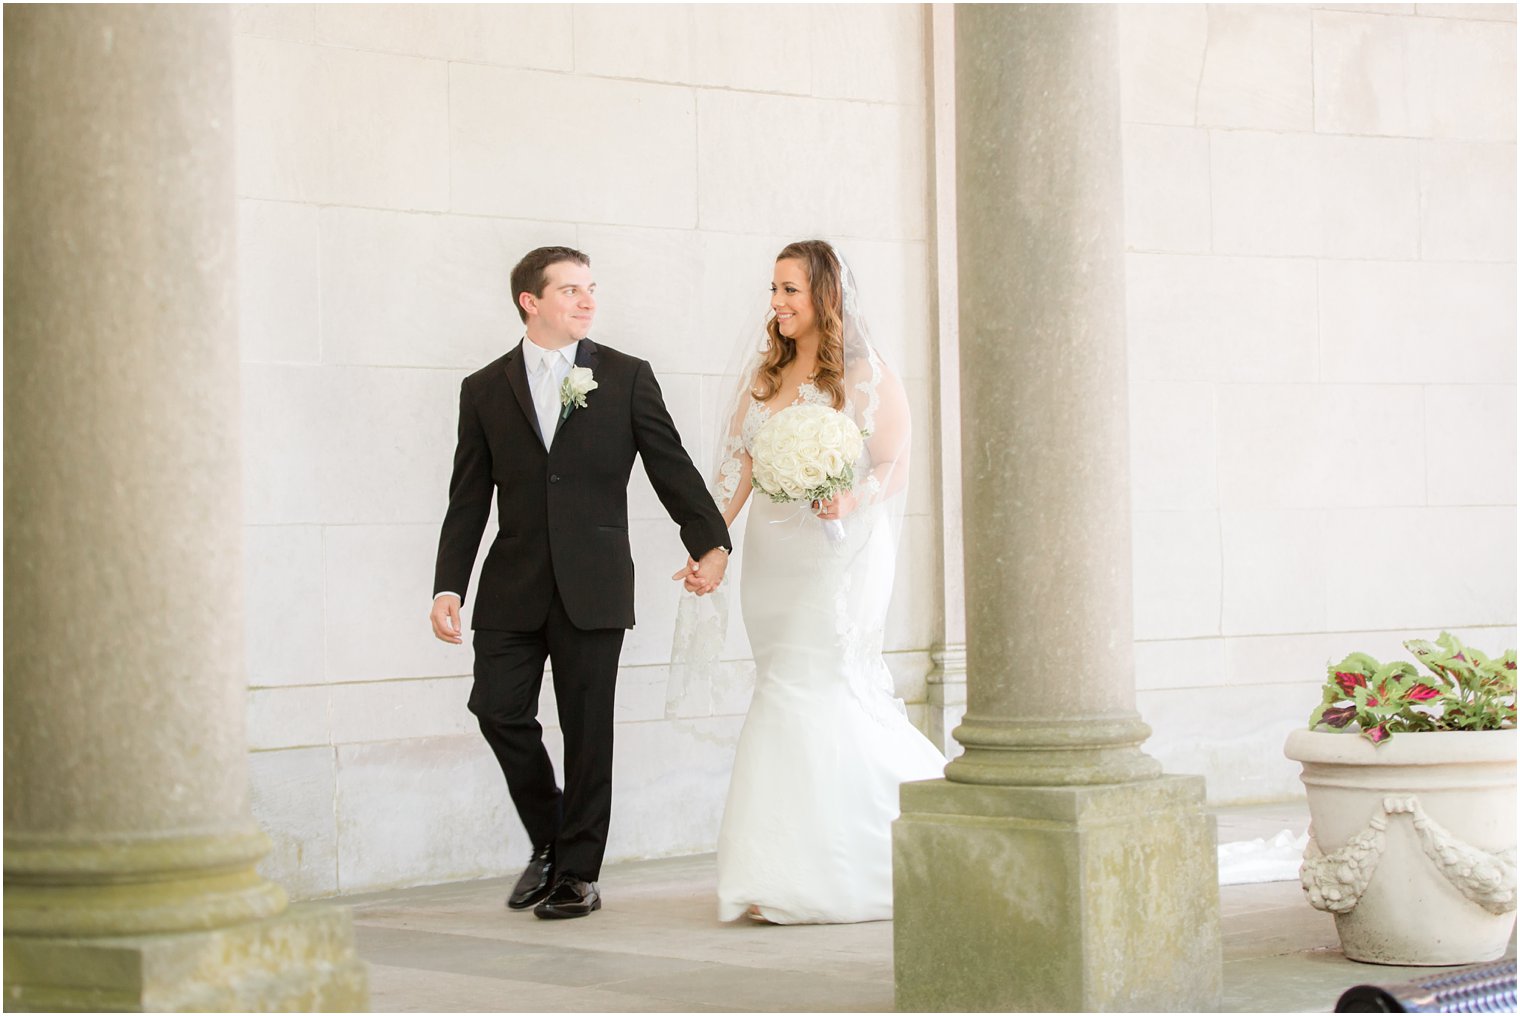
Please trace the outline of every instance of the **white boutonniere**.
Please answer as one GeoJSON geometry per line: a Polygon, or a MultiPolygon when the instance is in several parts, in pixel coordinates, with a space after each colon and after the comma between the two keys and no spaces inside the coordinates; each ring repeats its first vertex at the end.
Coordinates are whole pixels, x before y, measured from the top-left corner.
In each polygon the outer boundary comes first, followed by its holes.
{"type": "Polygon", "coordinates": [[[593,371],[586,367],[574,366],[560,385],[560,399],[562,407],[561,420],[565,420],[573,409],[587,407],[586,396],[599,387],[598,382],[594,380],[593,371]]]}

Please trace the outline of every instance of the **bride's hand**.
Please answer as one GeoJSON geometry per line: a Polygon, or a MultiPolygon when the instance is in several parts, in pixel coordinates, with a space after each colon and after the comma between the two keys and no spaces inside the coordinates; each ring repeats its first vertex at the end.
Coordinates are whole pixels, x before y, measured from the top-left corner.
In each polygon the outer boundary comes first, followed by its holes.
{"type": "Polygon", "coordinates": [[[858,507],[858,500],[852,491],[842,491],[836,497],[813,502],[813,507],[818,518],[825,520],[835,520],[843,518],[852,513],[858,507]]]}

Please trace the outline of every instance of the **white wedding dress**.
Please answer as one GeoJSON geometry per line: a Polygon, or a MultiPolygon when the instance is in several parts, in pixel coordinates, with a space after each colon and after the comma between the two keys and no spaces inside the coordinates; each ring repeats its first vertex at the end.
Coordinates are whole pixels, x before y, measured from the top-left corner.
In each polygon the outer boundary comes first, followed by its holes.
{"type": "MultiPolygon", "coordinates": [[[[804,506],[774,503],[758,492],[752,494],[742,555],[741,606],[756,665],[756,686],[737,748],[717,849],[719,917],[731,921],[752,908],[772,923],[841,923],[888,919],[892,916],[891,822],[898,814],[901,782],[941,777],[946,758],[908,720],[881,655],[887,610],[892,593],[905,477],[884,491],[867,450],[856,470],[862,506],[830,530],[804,506]]],[[[876,426],[884,366],[872,350],[845,376],[851,398],[844,411],[869,432],[876,426]]],[[[720,476],[728,479],[771,413],[751,399],[720,476]]],[[[798,402],[829,403],[818,389],[804,383],[798,402]]],[[[732,496],[734,483],[719,482],[718,497],[732,496]]],[[[906,446],[906,399],[901,397],[902,435],[906,446]]]]}

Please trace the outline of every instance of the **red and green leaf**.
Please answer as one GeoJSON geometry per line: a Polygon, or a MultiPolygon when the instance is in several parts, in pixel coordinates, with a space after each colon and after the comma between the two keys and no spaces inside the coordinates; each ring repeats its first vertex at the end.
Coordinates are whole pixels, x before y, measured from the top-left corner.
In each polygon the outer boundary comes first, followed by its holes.
{"type": "Polygon", "coordinates": [[[1384,743],[1396,733],[1417,731],[1514,728],[1516,721],[1516,651],[1511,649],[1495,660],[1463,645],[1455,637],[1444,631],[1434,642],[1412,639],[1404,645],[1426,669],[1426,674],[1404,660],[1383,664],[1366,653],[1352,653],[1339,663],[1328,666],[1320,705],[1311,713],[1310,728],[1323,726],[1344,730],[1353,727],[1374,744],[1384,743]]]}

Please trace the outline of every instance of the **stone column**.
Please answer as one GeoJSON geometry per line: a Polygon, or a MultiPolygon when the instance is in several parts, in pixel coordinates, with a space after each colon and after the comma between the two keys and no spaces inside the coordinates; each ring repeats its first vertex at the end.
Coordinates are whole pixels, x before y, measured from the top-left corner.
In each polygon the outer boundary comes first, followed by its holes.
{"type": "Polygon", "coordinates": [[[1139,747],[1150,732],[1134,709],[1121,151],[1116,10],[1108,5],[961,5],[956,8],[956,136],[968,689],[966,718],[954,734],[966,750],[946,768],[946,780],[905,785],[895,839],[897,1000],[900,1010],[1190,1010],[1216,1007],[1221,979],[1214,829],[1199,777],[1167,777],[1139,747]]]}
{"type": "Polygon", "coordinates": [[[935,458],[940,561],[940,631],[931,655],[933,666],[927,680],[927,734],[940,750],[951,756],[958,750],[951,735],[966,710],[966,631],[962,520],[960,358],[958,328],[955,197],[954,54],[954,4],[932,4],[928,10],[927,58],[931,108],[930,125],[931,174],[933,193],[934,284],[931,290],[936,333],[935,431],[938,440],[935,458]]]}
{"type": "Polygon", "coordinates": [[[241,575],[231,25],[226,7],[10,6],[4,11],[5,155],[5,987],[9,1009],[350,1009],[364,1003],[364,980],[345,910],[287,907],[284,891],[254,871],[269,844],[249,813],[241,642],[241,575]]]}

